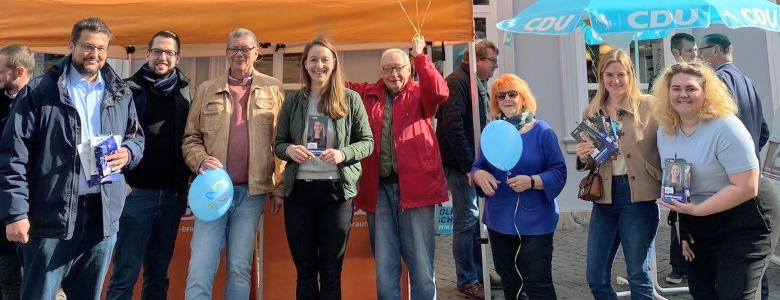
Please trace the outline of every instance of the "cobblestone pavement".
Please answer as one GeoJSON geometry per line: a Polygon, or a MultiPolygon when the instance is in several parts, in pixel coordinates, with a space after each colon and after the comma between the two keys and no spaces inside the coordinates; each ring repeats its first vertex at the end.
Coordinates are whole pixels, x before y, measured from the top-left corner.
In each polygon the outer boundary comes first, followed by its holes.
{"type": "MultiPolygon", "coordinates": [[[[553,277],[558,298],[562,300],[571,299],[592,299],[585,277],[585,259],[587,236],[587,230],[578,229],[576,230],[561,230],[556,232],[554,239],[553,277]]],[[[451,236],[437,236],[436,241],[436,250],[435,269],[437,278],[438,296],[439,300],[460,299],[465,299],[457,294],[455,273],[451,245],[452,240],[451,236]]],[[[668,259],[670,236],[668,227],[660,227],[656,242],[658,253],[658,275],[662,287],[671,287],[676,285],[665,284],[664,278],[670,271],[668,259]]],[[[780,299],[780,267],[771,263],[767,273],[770,285],[770,299],[780,299]]],[[[622,250],[619,250],[613,269],[613,277],[626,275],[622,250]]],[[[671,300],[692,299],[686,292],[685,294],[661,294],[671,300]]],[[[494,299],[505,299],[501,290],[493,290],[494,299]]],[[[614,284],[617,291],[629,290],[627,286],[614,284]]],[[[621,297],[621,299],[629,299],[629,297],[621,297]]],[[[676,286],[684,286],[685,280],[682,284],[676,286]]],[[[492,274],[496,274],[494,269],[492,274]]]]}

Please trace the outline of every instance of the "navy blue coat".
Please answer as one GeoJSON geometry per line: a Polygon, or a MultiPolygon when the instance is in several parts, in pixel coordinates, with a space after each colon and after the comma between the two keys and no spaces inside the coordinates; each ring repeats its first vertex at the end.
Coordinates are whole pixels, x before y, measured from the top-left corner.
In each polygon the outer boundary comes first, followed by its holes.
{"type": "MultiPolygon", "coordinates": [[[[78,203],[79,176],[83,176],[80,160],[76,152],[76,147],[81,141],[80,119],[65,84],[72,59],[68,56],[59,61],[43,75],[32,80],[19,94],[4,128],[0,148],[0,218],[7,224],[24,219],[30,219],[30,237],[70,239],[73,235],[78,203]]],[[[131,157],[125,169],[133,168],[142,158],[144,140],[130,90],[108,64],[100,70],[106,89],[101,105],[101,133],[123,135],[122,146],[129,150],[131,157]]],[[[108,236],[117,232],[125,198],[125,180],[123,175],[119,180],[101,185],[103,236],[108,236]]]]}
{"type": "Polygon", "coordinates": [[[753,138],[757,158],[761,149],[767,142],[769,138],[769,131],[768,126],[763,116],[762,105],[759,95],[751,80],[740,71],[734,64],[729,62],[721,65],[715,70],[718,77],[725,83],[732,95],[738,107],[737,117],[741,120],[753,138]]]}

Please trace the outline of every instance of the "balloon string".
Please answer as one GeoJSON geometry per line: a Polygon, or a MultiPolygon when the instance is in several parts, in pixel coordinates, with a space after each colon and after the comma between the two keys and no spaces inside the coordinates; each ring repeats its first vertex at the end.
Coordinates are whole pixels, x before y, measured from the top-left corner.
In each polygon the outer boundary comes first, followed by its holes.
{"type": "Polygon", "coordinates": [[[416,18],[416,20],[418,23],[417,29],[418,35],[420,31],[418,30],[420,29],[419,22],[420,21],[419,14],[418,0],[415,0],[416,18]]]}
{"type": "Polygon", "coordinates": [[[432,0],[429,0],[421,23],[420,24],[418,28],[419,32],[421,32],[422,27],[424,24],[425,20],[427,16],[427,13],[429,10],[431,3],[432,0]]]}
{"type": "Polygon", "coordinates": [[[404,6],[401,2],[401,0],[398,0],[398,2],[402,10],[406,16],[408,20],[412,26],[416,34],[416,35],[420,35],[420,32],[411,19],[404,6]]]}

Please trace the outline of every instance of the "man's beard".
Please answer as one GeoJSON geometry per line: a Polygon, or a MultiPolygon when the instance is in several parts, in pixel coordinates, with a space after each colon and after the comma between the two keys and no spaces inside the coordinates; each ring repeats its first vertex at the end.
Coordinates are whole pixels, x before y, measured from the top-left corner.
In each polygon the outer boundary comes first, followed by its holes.
{"type": "Polygon", "coordinates": [[[11,74],[10,78],[8,78],[8,81],[2,82],[0,82],[0,90],[5,91],[10,91],[15,89],[16,87],[14,84],[14,82],[18,77],[15,71],[12,71],[11,74]]]}
{"type": "Polygon", "coordinates": [[[77,72],[83,76],[90,77],[97,75],[99,72],[99,68],[97,68],[93,71],[86,69],[83,64],[72,64],[72,65],[77,71],[77,72]]]}
{"type": "Polygon", "coordinates": [[[156,68],[152,68],[152,70],[153,74],[154,74],[160,78],[167,78],[170,76],[174,69],[172,67],[168,67],[167,70],[168,71],[162,72],[158,71],[156,68]]]}

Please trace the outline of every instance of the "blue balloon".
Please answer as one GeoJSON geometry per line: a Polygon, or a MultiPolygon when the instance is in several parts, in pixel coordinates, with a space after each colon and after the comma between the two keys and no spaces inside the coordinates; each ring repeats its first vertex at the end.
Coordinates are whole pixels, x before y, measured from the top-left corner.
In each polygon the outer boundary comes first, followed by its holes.
{"type": "Polygon", "coordinates": [[[191,184],[188,196],[188,203],[194,215],[199,219],[205,221],[212,221],[217,219],[224,215],[230,207],[233,199],[233,193],[234,191],[232,181],[226,171],[221,168],[216,169],[207,169],[204,173],[197,176],[191,184]]]}
{"type": "Polygon", "coordinates": [[[481,135],[481,140],[480,144],[482,153],[489,162],[497,168],[506,171],[511,170],[518,162],[523,150],[523,144],[521,134],[513,125],[506,121],[501,120],[497,120],[491,122],[486,126],[481,135]]]}

